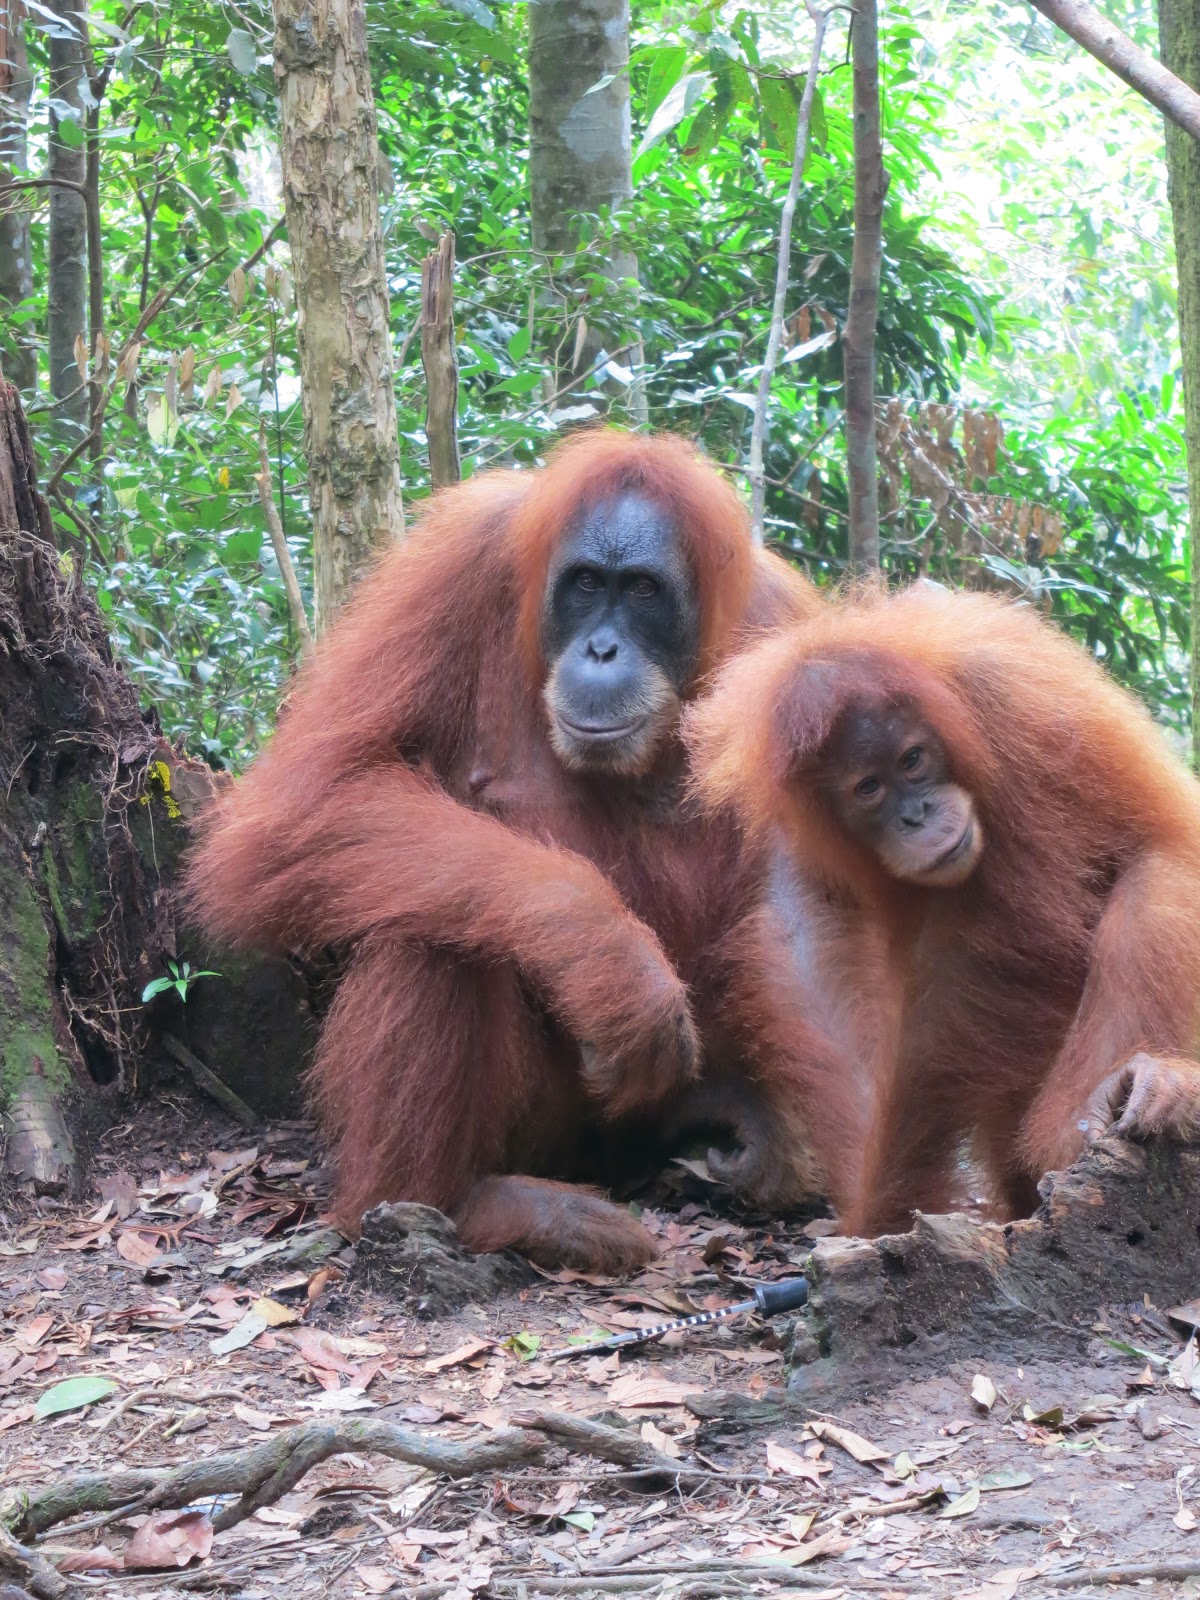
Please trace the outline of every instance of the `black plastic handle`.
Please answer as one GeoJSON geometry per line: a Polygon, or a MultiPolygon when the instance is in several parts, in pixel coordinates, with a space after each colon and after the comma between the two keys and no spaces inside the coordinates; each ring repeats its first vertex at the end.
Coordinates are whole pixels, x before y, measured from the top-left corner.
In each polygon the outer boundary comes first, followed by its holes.
{"type": "Polygon", "coordinates": [[[760,1314],[770,1316],[802,1307],[807,1303],[809,1291],[808,1281],[804,1276],[758,1286],[754,1290],[754,1299],[760,1314]]]}

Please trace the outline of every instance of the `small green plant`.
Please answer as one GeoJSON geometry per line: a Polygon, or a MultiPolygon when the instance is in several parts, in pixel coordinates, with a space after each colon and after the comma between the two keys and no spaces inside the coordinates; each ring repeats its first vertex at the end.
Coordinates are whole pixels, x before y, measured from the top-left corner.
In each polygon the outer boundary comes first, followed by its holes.
{"type": "Polygon", "coordinates": [[[218,972],[206,970],[193,971],[187,961],[180,963],[167,959],[167,966],[170,974],[153,979],[144,989],[142,995],[143,1005],[161,993],[174,989],[178,994],[182,1002],[186,1003],[190,985],[201,978],[222,976],[218,972]]]}

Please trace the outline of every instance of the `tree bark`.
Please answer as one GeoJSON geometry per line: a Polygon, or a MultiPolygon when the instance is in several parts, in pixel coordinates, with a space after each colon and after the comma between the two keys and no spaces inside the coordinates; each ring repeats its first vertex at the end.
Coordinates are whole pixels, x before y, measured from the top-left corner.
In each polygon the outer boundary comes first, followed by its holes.
{"type": "Polygon", "coordinates": [[[455,252],[453,232],[443,233],[437,249],[424,259],[422,275],[421,354],[427,389],[426,431],[433,488],[460,481],[461,469],[457,438],[458,374],[453,313],[455,252]]]}
{"type": "Polygon", "coordinates": [[[387,284],[379,212],[377,135],[366,40],[365,0],[275,0],[275,70],[280,93],[280,143],[285,205],[295,275],[305,439],[313,523],[315,620],[320,628],[331,622],[353,583],[381,547],[404,533],[387,284]]]}
{"type": "MultiPolygon", "coordinates": [[[[533,0],[529,8],[530,164],[532,240],[535,250],[549,257],[566,257],[568,282],[580,243],[579,216],[610,212],[625,205],[632,196],[632,152],[629,80],[630,0],[533,0]]],[[[547,353],[557,367],[556,388],[592,364],[605,341],[605,333],[585,318],[582,337],[577,337],[579,322],[564,330],[547,353]]],[[[637,420],[645,420],[643,353],[635,328],[608,334],[608,348],[621,347],[635,375],[630,400],[637,420]]],[[[638,278],[636,256],[617,249],[605,261],[591,256],[588,266],[616,281],[638,278]]]]}
{"type": "Polygon", "coordinates": [[[83,31],[87,25],[83,0],[60,0],[55,9],[67,27],[54,29],[49,40],[50,88],[52,99],[76,110],[76,117],[62,117],[50,107],[49,176],[52,181],[49,204],[48,317],[48,353],[51,395],[60,402],[53,413],[68,443],[73,444],[89,421],[89,397],[76,363],[76,339],[87,339],[87,220],[84,190],[86,167],[84,144],[85,121],[81,82],[84,78],[83,31]],[[68,143],[61,130],[69,122],[79,143],[68,143]]]}
{"type": "Polygon", "coordinates": [[[184,1005],[171,994],[144,1006],[141,991],[174,960],[190,959],[196,970],[211,965],[176,923],[170,887],[193,814],[212,797],[214,778],[205,766],[182,759],[161,736],[155,716],[142,713],[133,684],[113,661],[105,625],[87,590],[58,560],[46,503],[37,490],[33,449],[15,386],[0,380],[0,847],[0,1171],[47,1192],[70,1187],[78,1176],[69,1126],[82,1099],[113,1104],[151,1079],[162,1062],[159,1033],[186,1034],[191,1051],[260,1110],[296,1108],[297,1071],[311,1042],[311,1020],[303,987],[285,965],[221,963],[222,978],[201,981],[184,1005]]]}
{"type": "Polygon", "coordinates": [[[1194,81],[1176,67],[1173,71],[1165,43],[1161,46],[1164,58],[1161,63],[1139,46],[1085,0],[1030,0],[1036,9],[1161,111],[1169,122],[1186,131],[1195,139],[1200,139],[1200,98],[1194,81]]]}
{"type": "Polygon", "coordinates": [[[880,560],[877,454],[874,410],[876,365],[875,344],[882,257],[882,215],[888,180],[882,161],[878,63],[878,20],[876,0],[861,0],[854,12],[852,31],[854,160],[855,174],[854,234],[848,314],[843,334],[848,480],[849,534],[848,560],[854,569],[878,568],[880,560]]]}
{"type": "MultiPolygon", "coordinates": [[[[1169,192],[1176,248],[1178,289],[1178,311],[1182,365],[1187,463],[1192,585],[1192,651],[1191,662],[1193,765],[1200,771],[1200,551],[1196,538],[1200,523],[1200,143],[1168,118],[1165,126],[1169,192]]],[[[1167,67],[1192,86],[1200,88],[1200,15],[1193,0],[1159,0],[1158,9],[1161,54],[1167,67]]]]}
{"type": "MultiPolygon", "coordinates": [[[[25,46],[25,15],[22,0],[0,0],[0,321],[33,292],[30,217],[26,191],[6,188],[10,177],[23,178],[27,171],[27,118],[33,83],[25,46]]],[[[7,377],[21,389],[33,389],[37,379],[36,349],[27,324],[11,329],[9,350],[4,363],[7,377]]]]}

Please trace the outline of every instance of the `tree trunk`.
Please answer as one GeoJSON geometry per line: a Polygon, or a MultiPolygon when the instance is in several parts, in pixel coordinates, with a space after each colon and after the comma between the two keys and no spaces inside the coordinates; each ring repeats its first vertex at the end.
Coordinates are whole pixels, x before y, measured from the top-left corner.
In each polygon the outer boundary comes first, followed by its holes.
{"type": "MultiPolygon", "coordinates": [[[[632,197],[632,157],[629,85],[630,0],[533,0],[529,8],[530,164],[532,239],[535,250],[549,257],[574,257],[580,245],[578,217],[622,208],[632,197]]],[[[603,344],[636,374],[630,402],[638,420],[645,420],[642,347],[635,327],[606,333],[585,317],[581,338],[578,318],[555,339],[549,354],[559,367],[556,387],[589,368],[603,344]]],[[[614,281],[637,280],[637,262],[632,253],[617,250],[606,260],[589,257],[588,271],[601,270],[614,281]]]]}
{"type": "MultiPolygon", "coordinates": [[[[32,85],[25,44],[25,18],[22,0],[0,0],[0,321],[33,291],[28,191],[5,189],[10,177],[20,179],[27,175],[27,118],[32,85]]],[[[8,378],[21,389],[32,389],[36,382],[36,349],[28,323],[12,328],[4,365],[8,378]]]]}
{"type": "Polygon", "coordinates": [[[82,31],[87,26],[83,0],[58,0],[57,13],[68,26],[54,29],[49,39],[50,89],[52,99],[76,110],[77,117],[62,117],[50,106],[49,174],[50,179],[48,352],[51,395],[61,402],[53,413],[69,444],[74,444],[89,420],[89,396],[77,367],[76,339],[87,339],[87,222],[84,189],[85,175],[82,31]],[[72,29],[81,30],[77,38],[72,36],[72,29]]]}
{"type": "Polygon", "coordinates": [[[404,532],[387,285],[379,213],[377,136],[366,40],[365,0],[275,0],[275,70],[280,92],[280,143],[286,215],[295,277],[305,436],[314,540],[314,612],[319,628],[331,622],[353,582],[379,549],[404,532]]]}
{"type": "Polygon", "coordinates": [[[65,572],[52,543],[49,513],[36,487],[33,450],[15,387],[0,380],[0,839],[0,1171],[47,1192],[69,1187],[77,1176],[70,1126],[75,1113],[146,1086],[162,1063],[158,1031],[185,1036],[190,1050],[260,1109],[294,1109],[297,1074],[312,1035],[305,992],[283,964],[222,965],[223,978],[198,981],[184,1004],[172,995],[143,1006],[142,989],[174,960],[208,965],[177,928],[170,887],[192,814],[212,795],[213,774],[179,756],[161,736],[154,714],[142,714],[132,682],[114,662],[101,614],[74,573],[65,572]]]}
{"type": "MultiPolygon", "coordinates": [[[[1193,762],[1200,771],[1200,546],[1197,542],[1197,530],[1200,526],[1200,144],[1169,119],[1165,124],[1169,187],[1177,258],[1178,306],[1184,394],[1192,584],[1192,716],[1193,762]]],[[[1159,0],[1160,49],[1164,64],[1191,87],[1200,89],[1200,18],[1194,0],[1159,0]]]]}
{"type": "Polygon", "coordinates": [[[849,536],[848,556],[852,568],[877,568],[880,563],[880,543],[875,412],[875,344],[882,257],[882,215],[888,180],[882,161],[878,64],[878,21],[876,0],[863,0],[854,11],[852,30],[855,181],[854,235],[848,315],[843,334],[848,480],[849,536]]]}

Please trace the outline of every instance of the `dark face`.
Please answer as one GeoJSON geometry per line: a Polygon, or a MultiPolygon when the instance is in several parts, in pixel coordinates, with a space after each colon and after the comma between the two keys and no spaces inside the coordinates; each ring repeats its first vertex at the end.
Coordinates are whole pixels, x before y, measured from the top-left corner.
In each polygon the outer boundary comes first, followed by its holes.
{"type": "Polygon", "coordinates": [[[968,879],[983,849],[983,835],[971,795],[952,782],[944,750],[932,729],[912,710],[887,708],[851,712],[833,738],[821,783],[835,817],[850,834],[875,853],[886,871],[895,878],[929,887],[953,887],[968,879]]]}
{"type": "Polygon", "coordinates": [[[600,503],[585,513],[564,539],[549,573],[542,611],[542,644],[550,674],[544,694],[553,746],[564,764],[572,769],[632,776],[645,772],[677,723],[681,700],[695,671],[700,615],[696,589],[669,516],[651,500],[631,492],[600,503]]]}

